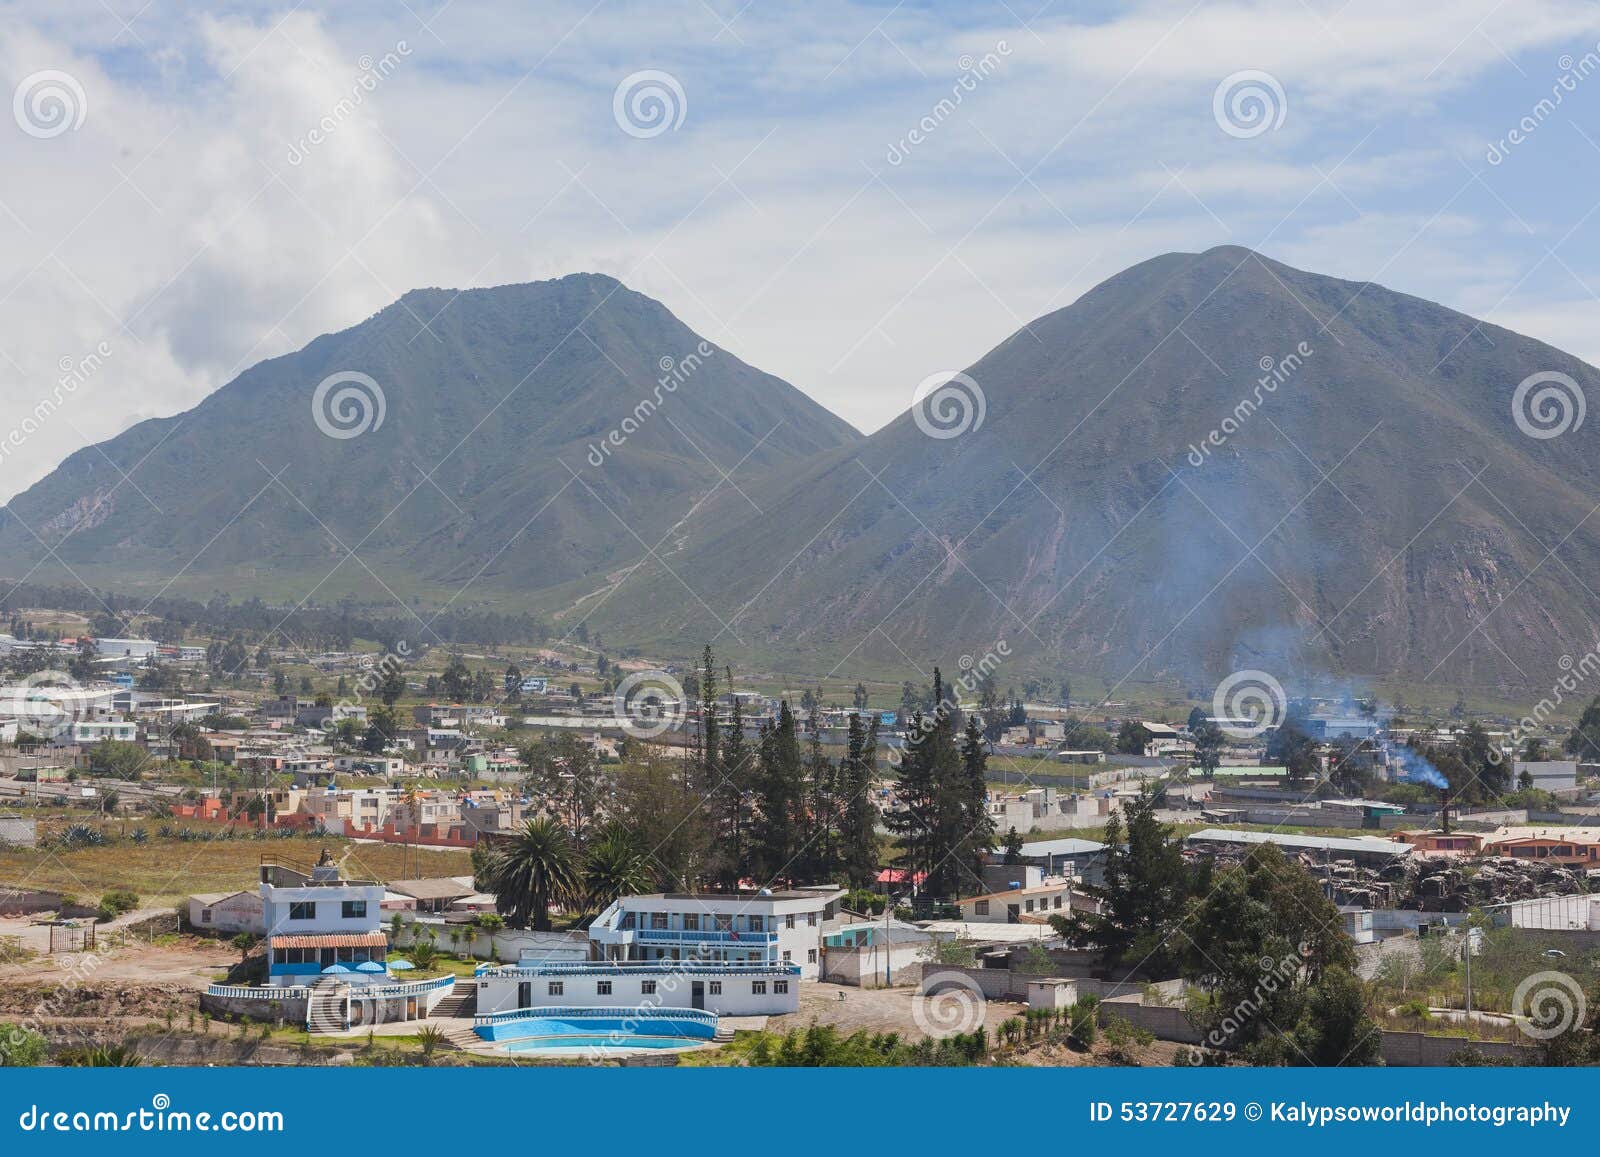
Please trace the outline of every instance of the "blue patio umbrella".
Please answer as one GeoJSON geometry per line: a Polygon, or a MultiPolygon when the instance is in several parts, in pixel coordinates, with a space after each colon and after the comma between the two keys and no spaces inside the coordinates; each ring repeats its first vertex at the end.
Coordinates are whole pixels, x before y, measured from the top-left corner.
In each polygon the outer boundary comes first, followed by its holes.
{"type": "Polygon", "coordinates": [[[388,962],[388,970],[392,972],[412,970],[415,966],[410,961],[402,959],[395,959],[388,962]]]}
{"type": "Polygon", "coordinates": [[[385,972],[385,968],[382,962],[369,960],[356,965],[356,971],[363,973],[381,973],[385,972]]]}
{"type": "Polygon", "coordinates": [[[342,964],[335,963],[322,970],[322,974],[343,974],[351,972],[351,969],[342,964]]]}

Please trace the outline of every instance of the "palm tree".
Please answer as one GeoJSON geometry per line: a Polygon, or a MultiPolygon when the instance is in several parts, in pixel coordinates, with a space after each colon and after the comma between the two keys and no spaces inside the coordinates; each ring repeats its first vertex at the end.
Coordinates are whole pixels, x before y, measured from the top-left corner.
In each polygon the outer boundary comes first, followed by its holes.
{"type": "Polygon", "coordinates": [[[583,870],[584,897],[591,910],[600,911],[620,897],[646,891],[654,881],[646,859],[623,832],[614,832],[595,843],[589,850],[583,870]]]}
{"type": "Polygon", "coordinates": [[[514,927],[527,927],[531,918],[534,931],[551,930],[549,911],[552,904],[581,895],[579,876],[571,843],[565,831],[546,816],[526,821],[503,848],[497,850],[488,866],[487,877],[497,898],[497,907],[514,927]]]}

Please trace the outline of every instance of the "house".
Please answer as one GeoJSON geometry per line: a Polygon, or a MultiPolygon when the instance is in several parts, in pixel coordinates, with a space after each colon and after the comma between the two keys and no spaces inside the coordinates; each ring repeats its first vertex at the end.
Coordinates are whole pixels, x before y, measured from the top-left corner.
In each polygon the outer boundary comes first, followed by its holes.
{"type": "Polygon", "coordinates": [[[327,857],[308,874],[278,865],[262,864],[260,890],[267,946],[268,984],[299,986],[339,965],[341,977],[386,976],[387,939],[381,928],[381,906],[385,887],[374,881],[345,880],[327,857]],[[381,966],[373,972],[360,968],[369,962],[381,966]]]}
{"type": "Polygon", "coordinates": [[[1330,837],[1271,831],[1267,832],[1210,828],[1189,834],[1185,839],[1186,849],[1204,854],[1222,852],[1242,853],[1259,844],[1270,843],[1278,845],[1287,857],[1305,852],[1320,864],[1339,859],[1353,860],[1359,866],[1381,868],[1412,855],[1412,847],[1402,841],[1372,837],[1330,837]]]}
{"type": "Polygon", "coordinates": [[[70,726],[66,739],[70,742],[88,746],[107,740],[132,743],[136,741],[138,736],[138,725],[131,721],[105,721],[75,720],[70,726]]]}
{"type": "Polygon", "coordinates": [[[244,890],[233,892],[195,894],[187,898],[187,920],[192,927],[225,935],[244,933],[264,936],[266,929],[263,901],[258,891],[244,890]]]}
{"type": "Polygon", "coordinates": [[[1476,855],[1483,850],[1483,836],[1476,833],[1431,831],[1398,831],[1393,834],[1395,839],[1411,845],[1418,854],[1433,856],[1447,856],[1476,855]]]}
{"type": "Polygon", "coordinates": [[[441,913],[449,910],[454,903],[474,895],[476,891],[469,882],[464,884],[458,879],[445,877],[389,881],[388,891],[413,900],[412,909],[418,912],[441,913]]]}
{"type": "Polygon", "coordinates": [[[822,925],[837,918],[844,889],[830,886],[754,893],[670,893],[625,897],[613,903],[592,923],[588,934],[602,956],[614,960],[656,960],[681,958],[688,949],[704,960],[796,964],[803,976],[815,979],[819,972],[822,925]]]}
{"type": "Polygon", "coordinates": [[[1021,923],[1031,917],[1033,922],[1057,914],[1065,915],[1074,910],[1098,911],[1098,904],[1092,904],[1082,890],[1082,885],[1069,880],[1055,880],[1033,886],[1000,891],[959,901],[963,920],[969,923],[1021,923]]]}
{"type": "Polygon", "coordinates": [[[1514,858],[1546,860],[1567,866],[1587,866],[1600,864],[1600,841],[1591,836],[1553,834],[1549,835],[1534,835],[1502,839],[1489,843],[1484,850],[1489,854],[1514,858]]]}

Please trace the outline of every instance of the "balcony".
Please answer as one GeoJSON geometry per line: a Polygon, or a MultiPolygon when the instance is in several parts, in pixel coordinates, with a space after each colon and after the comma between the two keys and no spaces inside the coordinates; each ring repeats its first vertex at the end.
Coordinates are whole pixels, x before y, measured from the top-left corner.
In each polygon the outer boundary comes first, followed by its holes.
{"type": "Polygon", "coordinates": [[[633,930],[637,943],[674,945],[689,944],[710,944],[761,947],[776,943],[779,934],[774,931],[721,930],[686,930],[639,928],[633,930]]]}

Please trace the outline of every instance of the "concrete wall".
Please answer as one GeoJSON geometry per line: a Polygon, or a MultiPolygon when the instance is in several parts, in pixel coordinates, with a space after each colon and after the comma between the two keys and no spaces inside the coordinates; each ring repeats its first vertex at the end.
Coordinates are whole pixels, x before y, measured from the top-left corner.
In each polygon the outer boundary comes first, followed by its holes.
{"type": "Polygon", "coordinates": [[[544,976],[512,973],[482,976],[478,980],[477,1013],[505,1012],[522,1007],[617,1007],[620,1011],[640,1007],[691,1008],[694,983],[704,984],[703,1009],[721,1016],[779,1015],[798,1011],[800,977],[791,975],[758,975],[700,972],[693,975],[665,970],[654,976],[619,971],[615,974],[544,976]],[[519,986],[528,983],[530,1004],[519,1003],[519,986]],[[610,993],[600,993],[599,982],[609,982],[610,993]],[[646,982],[654,982],[654,993],[644,992],[646,982]],[[548,991],[553,983],[562,986],[558,994],[548,991]],[[757,983],[765,989],[760,994],[752,990],[757,983]],[[713,992],[713,984],[720,985],[721,992],[713,992]],[[774,991],[781,984],[787,991],[774,991]]]}
{"type": "Polygon", "coordinates": [[[1537,1051],[1531,1047],[1497,1041],[1470,1041],[1460,1038],[1429,1036],[1419,1033],[1383,1030],[1381,1052],[1385,1064],[1392,1066],[1440,1066],[1449,1064],[1451,1057],[1469,1045],[1473,1045],[1490,1059],[1504,1061],[1510,1064],[1524,1064],[1535,1062],[1537,1051]]]}
{"type": "Polygon", "coordinates": [[[887,962],[884,948],[824,948],[821,979],[830,982],[868,988],[885,988],[884,978],[885,964],[890,968],[890,986],[919,984],[923,970],[922,952],[926,946],[921,944],[896,945],[889,949],[887,962]]]}

